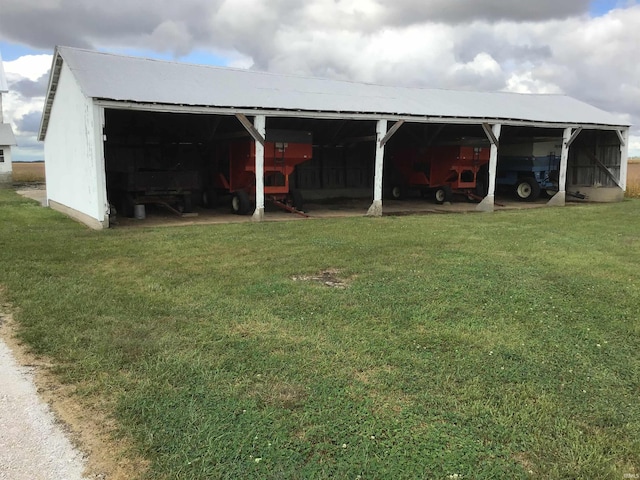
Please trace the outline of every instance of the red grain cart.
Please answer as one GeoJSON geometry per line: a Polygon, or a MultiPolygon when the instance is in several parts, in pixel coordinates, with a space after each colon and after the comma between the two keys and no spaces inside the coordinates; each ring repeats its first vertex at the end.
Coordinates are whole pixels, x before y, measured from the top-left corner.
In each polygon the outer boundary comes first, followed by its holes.
{"type": "MultiPolygon", "coordinates": [[[[302,209],[303,200],[299,191],[290,188],[289,178],[297,165],[312,158],[312,146],[311,133],[292,131],[268,131],[264,148],[264,190],[266,198],[286,210],[297,212],[302,209]]],[[[214,176],[213,185],[215,191],[205,189],[204,203],[208,207],[207,195],[217,198],[220,193],[231,194],[231,204],[233,212],[239,214],[250,214],[256,193],[255,160],[255,141],[250,138],[231,142],[226,146],[223,160],[219,159],[217,172],[214,176]]]]}
{"type": "Polygon", "coordinates": [[[392,171],[389,176],[391,180],[387,193],[391,198],[400,199],[407,195],[409,190],[418,190],[424,197],[431,193],[437,203],[443,203],[451,200],[453,193],[463,194],[472,199],[478,199],[484,196],[486,187],[485,175],[481,171],[489,162],[490,149],[486,147],[460,146],[450,146],[435,146],[420,150],[407,150],[399,152],[392,158],[392,171]]]}

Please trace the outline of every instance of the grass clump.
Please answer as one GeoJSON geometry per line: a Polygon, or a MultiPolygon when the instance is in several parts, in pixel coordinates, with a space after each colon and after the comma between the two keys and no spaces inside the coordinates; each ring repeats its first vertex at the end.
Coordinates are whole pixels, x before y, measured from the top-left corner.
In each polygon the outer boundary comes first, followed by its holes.
{"type": "Polygon", "coordinates": [[[79,395],[116,418],[119,429],[151,463],[147,478],[616,478],[640,472],[640,378],[638,306],[640,302],[640,203],[632,199],[616,205],[586,205],[491,214],[337,219],[316,221],[91,231],[54,212],[0,190],[0,283],[16,308],[21,338],[55,361],[60,379],[78,386],[79,395]]]}

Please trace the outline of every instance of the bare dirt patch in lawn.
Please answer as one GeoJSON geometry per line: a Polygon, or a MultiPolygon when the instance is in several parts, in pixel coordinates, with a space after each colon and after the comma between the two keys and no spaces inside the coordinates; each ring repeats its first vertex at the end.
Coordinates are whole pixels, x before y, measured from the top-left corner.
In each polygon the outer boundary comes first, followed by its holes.
{"type": "Polygon", "coordinates": [[[295,383],[285,382],[274,379],[266,379],[265,382],[259,382],[254,385],[250,394],[266,405],[292,410],[293,409],[303,406],[309,394],[307,390],[304,386],[295,383]]]}
{"type": "Polygon", "coordinates": [[[336,269],[326,269],[314,275],[296,275],[291,278],[295,281],[310,281],[317,282],[329,287],[342,289],[347,288],[349,279],[344,279],[339,277],[340,271],[336,269]]]}

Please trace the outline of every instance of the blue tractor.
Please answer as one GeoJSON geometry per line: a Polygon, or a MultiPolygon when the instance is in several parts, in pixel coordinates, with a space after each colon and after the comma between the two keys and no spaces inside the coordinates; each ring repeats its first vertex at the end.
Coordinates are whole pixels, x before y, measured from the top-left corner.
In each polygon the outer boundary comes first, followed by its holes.
{"type": "Polygon", "coordinates": [[[501,156],[498,161],[496,186],[503,190],[510,189],[519,201],[535,201],[543,191],[550,196],[557,192],[558,188],[560,157],[552,154],[545,156],[501,156]]]}

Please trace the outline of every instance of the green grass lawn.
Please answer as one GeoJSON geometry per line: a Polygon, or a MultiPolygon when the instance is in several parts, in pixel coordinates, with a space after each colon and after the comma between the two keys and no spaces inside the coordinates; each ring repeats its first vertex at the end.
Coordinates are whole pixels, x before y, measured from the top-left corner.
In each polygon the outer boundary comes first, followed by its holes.
{"type": "Polygon", "coordinates": [[[640,201],[480,214],[458,214],[114,230],[95,232],[37,204],[0,189],[0,280],[6,300],[15,305],[20,337],[38,353],[52,358],[61,381],[77,385],[78,401],[97,405],[116,419],[119,430],[151,464],[143,479],[259,478],[432,479],[621,478],[640,471],[640,201]],[[308,278],[330,270],[343,285],[331,286],[308,278]]]}

